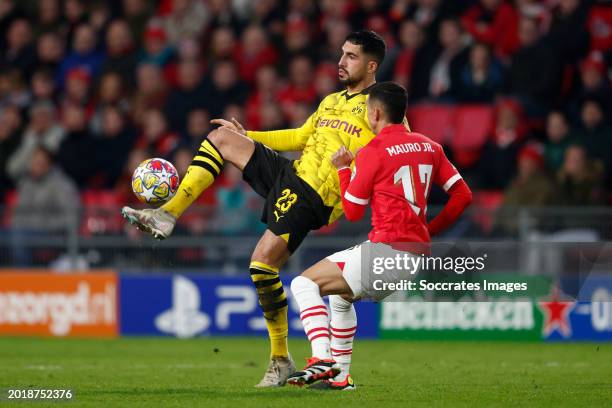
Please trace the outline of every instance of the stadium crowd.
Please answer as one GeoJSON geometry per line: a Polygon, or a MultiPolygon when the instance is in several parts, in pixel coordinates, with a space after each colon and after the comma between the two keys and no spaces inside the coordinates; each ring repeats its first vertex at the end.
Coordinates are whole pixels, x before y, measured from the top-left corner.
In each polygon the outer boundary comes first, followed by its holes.
{"type": "MultiPolygon", "coordinates": [[[[85,191],[111,191],[118,204],[135,200],[130,190],[131,173],[138,163],[148,157],[169,158],[183,175],[202,137],[211,129],[210,118],[237,118],[248,130],[300,127],[324,96],[338,89],[337,64],[345,36],[352,30],[364,28],[376,31],[386,39],[388,50],[378,80],[395,80],[409,89],[411,107],[485,106],[492,116],[483,139],[467,151],[454,148],[452,131],[443,141],[473,189],[503,191],[503,204],[527,206],[558,205],[599,205],[609,203],[612,189],[612,90],[610,83],[612,48],[612,8],[605,1],[571,0],[286,0],[119,0],[95,1],[73,0],[0,0],[0,190],[3,202],[30,209],[36,205],[72,208],[85,191]]],[[[225,212],[253,207],[251,191],[241,184],[239,175],[231,171],[219,182],[214,194],[201,198],[204,204],[220,203],[225,212]]],[[[55,220],[14,216],[15,225],[26,228],[55,220]]],[[[239,230],[251,224],[251,217],[226,228],[239,230]]]]}

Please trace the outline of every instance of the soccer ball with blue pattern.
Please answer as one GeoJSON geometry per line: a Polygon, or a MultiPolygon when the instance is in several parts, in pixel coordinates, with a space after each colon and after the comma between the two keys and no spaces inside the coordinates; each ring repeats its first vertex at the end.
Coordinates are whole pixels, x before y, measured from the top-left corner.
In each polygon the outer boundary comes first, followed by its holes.
{"type": "Polygon", "coordinates": [[[179,181],[179,176],[174,166],[166,160],[159,158],[152,158],[144,161],[138,165],[133,174],[132,181],[132,190],[140,201],[149,204],[157,204],[162,203],[172,198],[178,189],[179,181]]]}

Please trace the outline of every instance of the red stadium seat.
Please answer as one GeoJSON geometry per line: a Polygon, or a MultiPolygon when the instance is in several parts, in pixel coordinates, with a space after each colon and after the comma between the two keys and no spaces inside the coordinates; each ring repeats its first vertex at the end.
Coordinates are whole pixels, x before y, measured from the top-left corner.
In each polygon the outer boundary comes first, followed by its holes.
{"type": "Polygon", "coordinates": [[[13,212],[18,200],[18,195],[16,190],[10,190],[5,193],[4,201],[3,206],[4,206],[3,211],[2,221],[2,225],[7,228],[11,227],[11,223],[13,212]]]}
{"type": "Polygon", "coordinates": [[[115,191],[109,190],[87,190],[81,193],[81,200],[84,207],[81,228],[81,233],[87,236],[99,234],[115,234],[122,232],[123,221],[119,211],[121,204],[121,200],[119,196],[115,191]]]}
{"type": "Polygon", "coordinates": [[[478,160],[482,146],[484,145],[494,126],[494,109],[488,105],[460,105],[455,108],[455,112],[453,126],[454,131],[451,139],[450,144],[455,162],[461,167],[470,167],[478,160]]]}
{"type": "Polygon", "coordinates": [[[441,144],[445,144],[448,140],[451,131],[452,125],[454,108],[450,106],[442,105],[423,104],[410,107],[407,112],[407,117],[412,131],[424,134],[424,135],[441,144]]]}
{"type": "Polygon", "coordinates": [[[479,208],[477,212],[472,213],[471,217],[474,222],[479,225],[484,233],[489,233],[493,229],[495,216],[496,212],[502,203],[503,199],[503,191],[499,190],[483,190],[481,191],[475,191],[473,195],[473,200],[472,204],[474,208],[479,208]]]}
{"type": "Polygon", "coordinates": [[[612,49],[612,9],[607,5],[602,4],[593,6],[590,11],[587,23],[587,28],[590,34],[591,40],[591,49],[595,50],[606,51],[612,49]]]}

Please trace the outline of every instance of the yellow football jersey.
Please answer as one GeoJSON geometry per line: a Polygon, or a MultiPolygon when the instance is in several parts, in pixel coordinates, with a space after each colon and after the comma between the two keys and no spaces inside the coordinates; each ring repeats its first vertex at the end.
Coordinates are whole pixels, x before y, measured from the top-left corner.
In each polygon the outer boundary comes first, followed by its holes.
{"type": "Polygon", "coordinates": [[[325,205],[333,208],[329,221],[331,223],[342,215],[342,206],[337,172],[331,161],[332,155],[343,145],[353,153],[373,139],[375,135],[371,130],[367,118],[366,107],[367,89],[356,94],[349,94],[346,90],[328,95],[319,105],[317,109],[300,128],[272,131],[248,131],[247,136],[273,149],[281,151],[303,151],[301,158],[293,163],[297,175],[310,185],[321,197],[325,205]]]}

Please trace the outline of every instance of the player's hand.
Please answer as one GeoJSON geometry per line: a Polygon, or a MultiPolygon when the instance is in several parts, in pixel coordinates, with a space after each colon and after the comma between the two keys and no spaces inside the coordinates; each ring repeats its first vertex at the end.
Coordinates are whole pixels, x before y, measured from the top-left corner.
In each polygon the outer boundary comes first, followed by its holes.
{"type": "Polygon", "coordinates": [[[338,169],[345,167],[349,167],[351,163],[354,159],[354,155],[344,146],[341,146],[337,152],[333,154],[331,160],[333,165],[338,169]]]}
{"type": "Polygon", "coordinates": [[[237,132],[245,136],[246,136],[246,131],[244,127],[233,117],[232,116],[231,121],[228,121],[224,119],[213,119],[209,122],[213,124],[220,125],[221,127],[225,127],[237,132]]]}

